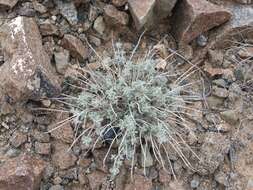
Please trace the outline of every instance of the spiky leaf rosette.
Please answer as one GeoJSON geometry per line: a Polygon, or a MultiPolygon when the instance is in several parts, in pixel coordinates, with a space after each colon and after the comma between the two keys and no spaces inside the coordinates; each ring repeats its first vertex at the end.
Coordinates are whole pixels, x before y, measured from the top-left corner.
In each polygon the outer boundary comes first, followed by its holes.
{"type": "Polygon", "coordinates": [[[77,123],[85,124],[92,121],[93,125],[85,126],[81,134],[83,143],[88,144],[93,143],[91,136],[97,136],[97,139],[101,139],[111,143],[106,157],[108,157],[112,144],[116,143],[118,146],[117,154],[112,155],[113,161],[113,165],[111,169],[112,176],[117,175],[124,159],[133,160],[136,154],[137,149],[144,153],[145,149],[144,147],[148,146],[156,159],[160,163],[164,166],[164,159],[161,152],[166,153],[167,155],[165,159],[170,159],[166,148],[169,144],[175,152],[183,159],[184,163],[190,166],[190,164],[182,151],[182,143],[187,146],[182,137],[183,133],[188,130],[184,124],[183,111],[189,98],[185,93],[185,90],[190,84],[182,84],[180,80],[175,81],[171,80],[176,76],[175,73],[165,72],[161,72],[156,69],[157,61],[148,57],[133,61],[126,58],[124,51],[118,48],[113,58],[107,59],[102,62],[102,68],[97,70],[85,69],[86,75],[79,78],[85,86],[79,95],[71,100],[72,107],[71,111],[75,117],[77,123]]]}

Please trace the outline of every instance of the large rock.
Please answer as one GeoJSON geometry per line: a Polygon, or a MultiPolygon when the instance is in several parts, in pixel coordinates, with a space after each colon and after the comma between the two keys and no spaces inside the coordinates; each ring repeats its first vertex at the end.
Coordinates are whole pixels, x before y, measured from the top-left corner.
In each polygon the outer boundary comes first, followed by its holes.
{"type": "Polygon", "coordinates": [[[18,17],[3,25],[0,29],[0,45],[2,46],[4,54],[4,64],[0,66],[0,81],[1,85],[0,90],[1,94],[10,97],[14,102],[29,99],[38,99],[45,96],[53,96],[60,92],[60,86],[56,77],[53,71],[53,68],[50,64],[50,60],[43,48],[40,34],[36,23],[33,18],[22,17],[18,17]]]}
{"type": "Polygon", "coordinates": [[[160,20],[166,17],[171,14],[172,9],[173,9],[177,0],[132,0],[128,0],[130,12],[134,20],[137,29],[139,30],[144,27],[146,28],[150,28],[155,26],[160,20]]]}
{"type": "Polygon", "coordinates": [[[175,13],[173,16],[173,33],[177,41],[184,43],[188,43],[190,42],[201,34],[211,29],[224,23],[230,19],[231,13],[225,9],[211,3],[205,0],[182,0],[176,8],[175,13]]]}
{"type": "Polygon", "coordinates": [[[11,9],[17,4],[18,0],[0,0],[0,8],[5,9],[11,9]]]}
{"type": "Polygon", "coordinates": [[[39,189],[40,184],[45,165],[43,161],[36,158],[34,158],[28,155],[22,155],[18,157],[13,159],[7,160],[0,168],[0,189],[3,190],[35,190],[39,189]]]}
{"type": "Polygon", "coordinates": [[[232,3],[234,2],[225,1],[222,6],[233,13],[232,17],[228,23],[222,27],[217,31],[214,31],[214,34],[210,37],[215,40],[213,40],[213,47],[216,48],[225,49],[223,48],[230,47],[233,43],[234,42],[239,41],[243,41],[246,39],[253,39],[253,29],[252,31],[253,23],[253,7],[248,5],[243,5],[232,3]]]}

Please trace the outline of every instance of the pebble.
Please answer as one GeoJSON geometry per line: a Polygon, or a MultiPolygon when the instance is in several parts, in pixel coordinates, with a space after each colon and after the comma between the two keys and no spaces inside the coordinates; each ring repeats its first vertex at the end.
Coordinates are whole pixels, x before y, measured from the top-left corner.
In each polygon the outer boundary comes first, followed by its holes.
{"type": "Polygon", "coordinates": [[[64,190],[63,186],[59,185],[55,185],[49,188],[51,189],[48,190],[64,190]]]}
{"type": "Polygon", "coordinates": [[[101,35],[103,35],[104,32],[106,27],[105,24],[104,20],[102,16],[99,16],[95,21],[93,26],[94,30],[100,34],[101,35]]]}
{"type": "Polygon", "coordinates": [[[205,47],[206,46],[208,42],[208,38],[207,37],[203,35],[199,35],[196,40],[198,46],[203,47],[205,47]]]}

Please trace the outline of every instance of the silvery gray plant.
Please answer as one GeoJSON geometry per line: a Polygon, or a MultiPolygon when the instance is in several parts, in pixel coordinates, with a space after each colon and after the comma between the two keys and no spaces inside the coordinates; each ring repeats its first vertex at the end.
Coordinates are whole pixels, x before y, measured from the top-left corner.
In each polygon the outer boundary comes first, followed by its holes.
{"type": "Polygon", "coordinates": [[[186,142],[183,136],[194,132],[187,125],[185,116],[187,115],[188,105],[195,96],[191,94],[188,89],[192,84],[183,81],[192,73],[188,71],[179,75],[173,71],[156,69],[158,62],[149,54],[142,57],[134,57],[132,52],[131,56],[127,56],[120,43],[116,43],[113,57],[105,59],[101,58],[100,63],[101,67],[96,69],[89,68],[89,65],[83,69],[83,72],[77,80],[83,85],[80,86],[81,92],[75,96],[68,96],[67,104],[70,108],[72,114],[72,118],[77,126],[83,125],[80,132],[73,144],[79,140],[87,146],[95,148],[98,141],[105,141],[108,145],[108,151],[104,159],[104,162],[109,156],[112,160],[112,165],[110,169],[112,177],[116,176],[125,160],[129,160],[131,164],[131,171],[133,171],[137,154],[144,154],[144,169],[145,167],[145,158],[147,149],[150,151],[154,158],[163,168],[167,169],[166,162],[173,172],[172,165],[170,159],[170,151],[176,153],[190,169],[192,166],[183,152],[185,148],[191,151],[193,155],[197,156],[186,142]],[[117,148],[117,152],[112,155],[111,151],[114,144],[117,148]],[[170,150],[166,148],[170,146],[170,150]]]}

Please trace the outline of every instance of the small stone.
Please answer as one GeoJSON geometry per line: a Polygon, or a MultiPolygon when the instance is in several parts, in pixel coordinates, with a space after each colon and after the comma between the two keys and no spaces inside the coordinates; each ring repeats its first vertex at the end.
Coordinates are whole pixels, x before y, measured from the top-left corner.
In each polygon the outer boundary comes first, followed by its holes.
{"type": "Polygon", "coordinates": [[[99,16],[95,21],[93,25],[94,30],[100,34],[101,35],[103,35],[104,32],[106,27],[104,21],[104,20],[102,16],[99,16]]]}
{"type": "Polygon", "coordinates": [[[119,7],[124,6],[127,2],[127,0],[112,0],[112,4],[117,7],[119,7]]]}
{"type": "Polygon", "coordinates": [[[47,99],[41,101],[41,102],[44,107],[50,107],[51,103],[51,101],[49,100],[45,100],[47,99]]]}
{"type": "Polygon", "coordinates": [[[215,96],[210,96],[207,98],[207,102],[210,107],[210,108],[215,109],[216,109],[223,105],[224,101],[224,100],[215,96]]]}
{"type": "Polygon", "coordinates": [[[45,143],[35,142],[35,152],[42,155],[49,155],[51,151],[51,144],[49,143],[45,143]]]}
{"type": "Polygon", "coordinates": [[[243,59],[247,59],[251,57],[253,57],[253,47],[246,47],[238,51],[238,55],[243,59]]]}
{"type": "Polygon", "coordinates": [[[105,173],[98,170],[93,171],[91,174],[89,174],[87,175],[91,189],[100,189],[102,185],[106,180],[107,175],[105,173]]]}
{"type": "Polygon", "coordinates": [[[23,2],[25,3],[22,3],[20,7],[19,6],[17,12],[19,16],[32,17],[34,17],[36,13],[36,12],[33,7],[32,3],[28,2],[23,2]]]}
{"type": "Polygon", "coordinates": [[[46,21],[39,25],[40,31],[42,36],[50,36],[54,35],[55,36],[59,36],[60,34],[59,30],[55,24],[50,23],[50,21],[46,21]]]}
{"type": "Polygon", "coordinates": [[[34,130],[32,133],[33,138],[38,141],[40,142],[44,142],[45,143],[49,142],[50,138],[50,135],[44,132],[38,131],[39,130],[34,130]]]}
{"type": "Polygon", "coordinates": [[[133,179],[134,181],[125,185],[125,190],[141,189],[142,190],[151,190],[152,188],[152,180],[148,179],[145,177],[144,176],[135,174],[133,177],[133,179]]]}
{"type": "Polygon", "coordinates": [[[229,184],[229,180],[227,175],[223,172],[219,171],[220,172],[216,173],[214,177],[217,182],[227,187],[229,184]]]}
{"type": "Polygon", "coordinates": [[[6,9],[8,9],[6,10],[11,9],[17,4],[18,0],[0,0],[0,8],[6,9]]]}
{"type": "Polygon", "coordinates": [[[206,46],[208,42],[208,38],[207,37],[203,35],[199,35],[196,39],[197,45],[201,47],[205,47],[206,46]]]}
{"type": "Polygon", "coordinates": [[[33,3],[33,6],[35,10],[41,14],[43,14],[47,12],[47,8],[42,4],[36,1],[31,2],[33,3]]]}
{"type": "Polygon", "coordinates": [[[225,9],[220,7],[205,0],[184,0],[180,2],[176,8],[175,13],[173,16],[173,21],[174,23],[173,32],[177,40],[184,43],[189,43],[200,35],[214,27],[218,26],[224,23],[230,19],[231,13],[225,9]]]}
{"type": "Polygon", "coordinates": [[[219,114],[221,114],[221,118],[227,122],[232,125],[236,124],[239,120],[239,116],[238,111],[234,110],[226,110],[228,111],[224,111],[219,114]]]}
{"type": "Polygon", "coordinates": [[[67,20],[71,25],[76,25],[78,22],[78,14],[75,6],[73,2],[74,1],[64,1],[58,0],[56,1],[59,9],[61,13],[67,20]]]}
{"type": "Polygon", "coordinates": [[[227,89],[218,87],[216,86],[215,85],[212,89],[212,93],[215,97],[216,96],[220,98],[227,98],[229,95],[229,91],[227,89]]]}
{"type": "Polygon", "coordinates": [[[171,174],[170,174],[166,171],[163,169],[162,168],[159,172],[159,180],[162,184],[167,185],[171,180],[171,174]]]}
{"type": "Polygon", "coordinates": [[[51,186],[49,190],[64,190],[63,186],[59,185],[53,185],[52,188],[51,186]]]}
{"type": "Polygon", "coordinates": [[[39,189],[40,184],[41,182],[42,176],[45,166],[44,161],[38,159],[26,154],[23,154],[16,158],[7,160],[7,161],[2,164],[0,168],[0,189],[3,190],[10,190],[14,189],[19,190],[32,190],[39,189]]]}
{"type": "Polygon", "coordinates": [[[68,121],[64,123],[60,124],[62,126],[56,125],[54,125],[64,120],[68,119],[68,115],[65,113],[60,113],[56,115],[56,119],[55,123],[52,124],[48,126],[48,129],[52,137],[53,137],[67,143],[72,143],[74,139],[74,133],[72,128],[69,122],[68,121]]]}
{"type": "Polygon", "coordinates": [[[94,20],[98,17],[99,13],[99,12],[98,8],[92,5],[90,5],[88,19],[89,17],[89,21],[94,22],[94,20]]]}
{"type": "Polygon", "coordinates": [[[14,146],[16,148],[18,148],[19,147],[27,141],[27,135],[24,134],[18,131],[15,131],[12,136],[10,140],[13,147],[14,146]]]}
{"type": "Polygon", "coordinates": [[[88,47],[86,45],[85,46],[81,40],[74,36],[69,34],[65,34],[64,37],[61,42],[61,46],[66,49],[70,51],[70,54],[74,57],[78,58],[79,60],[83,60],[87,59],[89,54],[88,47]]]}
{"type": "Polygon", "coordinates": [[[75,165],[76,160],[77,160],[76,156],[70,151],[68,151],[69,147],[70,146],[62,143],[55,143],[54,148],[55,150],[52,156],[52,158],[53,164],[61,169],[67,169],[75,165]]]}
{"type": "Polygon", "coordinates": [[[56,69],[58,73],[63,74],[64,74],[70,64],[70,55],[69,51],[68,51],[64,49],[58,52],[55,52],[54,55],[56,65],[56,69]]]}
{"type": "Polygon", "coordinates": [[[128,14],[122,11],[117,10],[117,8],[116,8],[112,5],[107,5],[104,7],[105,19],[105,20],[108,24],[116,26],[121,25],[127,25],[129,21],[129,17],[128,14]]]}

